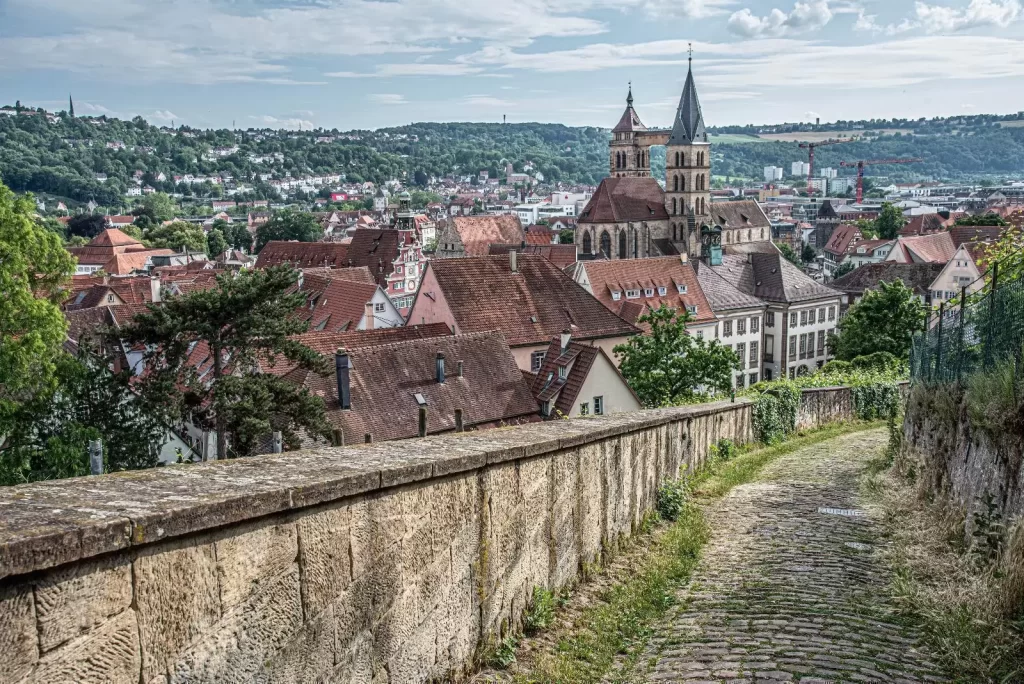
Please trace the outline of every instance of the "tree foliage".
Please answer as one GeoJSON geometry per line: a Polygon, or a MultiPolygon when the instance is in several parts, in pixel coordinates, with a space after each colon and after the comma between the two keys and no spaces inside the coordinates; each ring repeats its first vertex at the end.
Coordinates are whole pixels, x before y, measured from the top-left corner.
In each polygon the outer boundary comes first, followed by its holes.
{"type": "Polygon", "coordinates": [[[787,243],[776,243],[776,245],[785,259],[797,266],[803,266],[800,257],[792,247],[787,243]]]}
{"type": "Polygon", "coordinates": [[[93,238],[106,228],[106,223],[103,215],[82,214],[71,218],[67,225],[67,232],[68,236],[80,236],[89,239],[93,238]]]}
{"type": "Polygon", "coordinates": [[[883,204],[878,216],[874,219],[873,224],[874,231],[880,239],[891,240],[897,238],[900,231],[907,222],[907,218],[905,217],[900,209],[891,203],[887,202],[883,204]]]}
{"type": "Polygon", "coordinates": [[[800,256],[801,260],[805,263],[809,263],[814,261],[817,255],[813,247],[809,244],[804,244],[802,248],[800,256]]]}
{"type": "Polygon", "coordinates": [[[206,248],[206,253],[211,259],[218,255],[222,254],[227,248],[228,244],[222,232],[216,229],[211,229],[207,234],[206,239],[207,243],[206,248]]]}
{"type": "Polygon", "coordinates": [[[878,290],[868,290],[860,301],[852,306],[837,327],[838,333],[830,336],[829,346],[837,359],[847,361],[878,352],[887,352],[902,360],[908,360],[913,334],[922,328],[925,312],[914,292],[899,279],[891,283],[881,282],[878,290]]]}
{"type": "Polygon", "coordinates": [[[837,267],[833,273],[833,279],[837,279],[840,278],[856,269],[856,267],[852,260],[846,259],[837,267]]]}
{"type": "Polygon", "coordinates": [[[650,332],[630,338],[628,342],[616,346],[613,350],[620,360],[620,370],[645,407],[656,407],[691,402],[700,398],[730,391],[732,372],[739,368],[739,360],[734,352],[719,344],[717,340],[706,340],[686,334],[686,324],[692,320],[689,313],[662,305],[659,309],[646,313],[638,319],[638,323],[650,325],[650,332]]]}
{"type": "Polygon", "coordinates": [[[156,222],[162,222],[170,220],[174,217],[177,209],[175,203],[167,194],[158,192],[145,196],[141,205],[143,210],[156,222]]]}
{"type": "Polygon", "coordinates": [[[323,235],[323,230],[312,215],[308,213],[285,210],[276,214],[267,222],[257,228],[256,235],[256,252],[260,251],[268,242],[276,240],[293,240],[301,242],[313,242],[319,240],[323,235]]]}
{"type": "Polygon", "coordinates": [[[0,443],[8,431],[12,416],[24,405],[53,390],[56,382],[57,365],[66,335],[66,321],[58,306],[64,295],[64,287],[74,270],[74,260],[64,248],[58,235],[44,228],[34,220],[34,203],[31,197],[16,198],[8,188],[0,184],[0,443]]]}
{"type": "Polygon", "coordinates": [[[145,240],[154,248],[162,248],[180,251],[186,248],[191,251],[204,252],[207,247],[206,236],[201,226],[181,221],[177,221],[164,225],[156,225],[145,232],[145,240]]]}
{"type": "Polygon", "coordinates": [[[982,213],[982,214],[962,216],[956,219],[955,225],[964,226],[1006,226],[1011,225],[999,215],[993,212],[982,213]]]}
{"type": "Polygon", "coordinates": [[[293,291],[299,273],[284,267],[219,275],[216,288],[165,299],[162,305],[138,316],[121,334],[129,343],[147,345],[146,361],[149,371],[140,386],[147,400],[181,421],[191,418],[194,422],[215,428],[218,438],[218,458],[226,458],[228,437],[236,455],[252,454],[260,439],[279,429],[290,446],[298,446],[303,429],[312,434],[326,434],[323,400],[271,374],[260,375],[260,363],[279,356],[300,367],[326,373],[326,360],[289,336],[305,331],[306,325],[292,314],[306,301],[303,294],[293,291]],[[195,348],[202,344],[200,356],[210,367],[208,374],[200,378],[195,348]]]}

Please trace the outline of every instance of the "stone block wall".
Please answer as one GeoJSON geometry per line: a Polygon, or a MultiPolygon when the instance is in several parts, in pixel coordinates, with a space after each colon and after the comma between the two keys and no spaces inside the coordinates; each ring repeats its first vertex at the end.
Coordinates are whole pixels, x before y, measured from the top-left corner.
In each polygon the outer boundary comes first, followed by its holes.
{"type": "MultiPolygon", "coordinates": [[[[651,512],[659,483],[701,465],[711,444],[723,437],[743,444],[752,438],[749,402],[736,401],[331,449],[26,485],[0,491],[0,683],[109,682],[168,684],[175,682],[422,682],[465,673],[481,647],[518,628],[534,587],[559,588],[577,580],[585,564],[599,562],[651,512]]],[[[807,408],[806,419],[849,417],[817,405],[807,408]]]]}

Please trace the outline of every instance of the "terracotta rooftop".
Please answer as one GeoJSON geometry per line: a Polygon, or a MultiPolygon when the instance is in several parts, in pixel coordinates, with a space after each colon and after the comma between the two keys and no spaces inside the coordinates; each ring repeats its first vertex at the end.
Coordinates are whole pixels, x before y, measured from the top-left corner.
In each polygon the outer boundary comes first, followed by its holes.
{"type": "MultiPolygon", "coordinates": [[[[764,212],[755,200],[737,200],[733,201],[714,201],[707,207],[713,221],[724,229],[761,228],[770,228],[771,224],[764,212]]],[[[765,234],[763,240],[769,240],[770,232],[765,234]]]]}
{"type": "Polygon", "coordinates": [[[881,281],[890,283],[900,280],[917,294],[923,296],[928,294],[930,285],[945,267],[945,263],[910,263],[883,262],[872,264],[865,264],[831,282],[832,288],[851,294],[858,295],[869,289],[875,289],[881,281]]]}
{"type": "MultiPolygon", "coordinates": [[[[511,273],[509,256],[493,256],[436,260],[428,263],[450,308],[460,332],[501,331],[511,346],[531,345],[548,342],[552,336],[570,327],[573,337],[580,340],[636,334],[637,329],[611,312],[550,261],[538,255],[519,254],[517,273],[511,273]]],[[[418,297],[429,296],[422,287],[418,297]]]]}
{"type": "Polygon", "coordinates": [[[713,322],[717,318],[704,294],[692,265],[675,256],[663,257],[615,260],[599,260],[589,261],[581,264],[591,285],[592,293],[605,307],[631,323],[637,324],[637,317],[664,304],[675,309],[695,307],[694,324],[713,322]],[[638,291],[639,297],[628,297],[626,291],[638,291]],[[640,306],[624,307],[627,303],[640,306]]]}
{"type": "Polygon", "coordinates": [[[491,243],[520,244],[524,239],[524,232],[521,224],[517,216],[509,214],[493,216],[456,216],[451,219],[453,228],[458,234],[462,243],[467,257],[488,255],[488,248],[491,243]]]}
{"type": "Polygon", "coordinates": [[[579,216],[579,222],[596,223],[614,223],[618,222],[668,220],[668,215],[664,205],[664,191],[654,178],[625,178],[606,178],[602,180],[596,191],[579,216]]]}
{"type": "Polygon", "coordinates": [[[378,290],[378,284],[336,278],[326,275],[306,274],[300,290],[306,296],[306,301],[295,313],[297,318],[308,323],[310,331],[342,332],[358,328],[366,312],[366,307],[378,290]]]}
{"type": "Polygon", "coordinates": [[[834,230],[824,250],[835,255],[841,255],[845,256],[849,251],[851,247],[861,236],[859,227],[854,224],[842,224],[834,230]]]}
{"type": "Polygon", "coordinates": [[[140,247],[145,248],[140,241],[128,235],[117,228],[107,228],[96,235],[87,245],[93,247],[120,247],[136,245],[140,247]]]}
{"type": "Polygon", "coordinates": [[[550,415],[557,416],[556,411],[566,415],[570,414],[585,380],[597,357],[602,351],[599,347],[582,344],[571,340],[567,349],[562,351],[560,337],[553,337],[546,353],[543,365],[532,381],[532,391],[539,404],[555,399],[550,415]],[[568,371],[563,379],[559,367],[568,367],[568,371]]]}
{"type": "Polygon", "coordinates": [[[905,263],[922,262],[946,263],[951,259],[956,250],[951,234],[947,232],[908,237],[901,237],[897,239],[897,243],[893,250],[896,254],[896,258],[891,260],[899,260],[905,263]]]}
{"type": "Polygon", "coordinates": [[[265,268],[278,265],[289,264],[295,268],[328,267],[343,267],[348,265],[347,257],[349,245],[345,244],[322,242],[272,241],[266,244],[257,256],[255,268],[265,268]]]}
{"type": "Polygon", "coordinates": [[[576,245],[572,244],[528,244],[525,248],[519,245],[493,244],[489,246],[489,255],[503,255],[513,250],[526,254],[540,255],[554,263],[558,268],[563,269],[577,261],[576,245]]]}
{"type": "Polygon", "coordinates": [[[393,229],[367,228],[360,228],[353,232],[347,253],[347,261],[349,266],[362,267],[368,268],[376,283],[382,286],[386,287],[388,277],[394,269],[394,262],[398,257],[407,236],[401,231],[393,229]]]}

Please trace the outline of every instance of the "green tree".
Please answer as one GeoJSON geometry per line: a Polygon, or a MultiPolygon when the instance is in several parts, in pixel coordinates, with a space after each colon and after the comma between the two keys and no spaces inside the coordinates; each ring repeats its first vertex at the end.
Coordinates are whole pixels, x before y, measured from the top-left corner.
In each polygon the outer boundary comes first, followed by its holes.
{"type": "Polygon", "coordinates": [[[575,236],[573,229],[564,229],[559,232],[559,236],[558,240],[560,244],[573,244],[575,236]]]}
{"type": "Polygon", "coordinates": [[[211,259],[223,253],[228,247],[227,242],[222,232],[216,229],[211,229],[207,235],[207,242],[206,253],[211,259]]]}
{"type": "Polygon", "coordinates": [[[312,215],[309,213],[286,210],[276,214],[267,222],[257,228],[256,235],[256,252],[260,251],[269,242],[275,240],[293,240],[303,242],[313,242],[319,240],[323,235],[323,230],[312,215]]]}
{"type": "Polygon", "coordinates": [[[686,324],[692,320],[689,313],[662,305],[659,309],[646,313],[638,319],[639,324],[649,324],[650,332],[632,337],[626,343],[618,345],[613,350],[620,360],[620,371],[646,407],[656,407],[691,402],[698,398],[730,391],[732,371],[739,369],[739,360],[735,353],[715,341],[687,335],[686,324]]]}
{"type": "Polygon", "coordinates": [[[70,219],[67,225],[67,234],[69,237],[74,236],[80,236],[89,239],[93,238],[106,228],[106,223],[103,215],[81,214],[70,219]]]}
{"type": "Polygon", "coordinates": [[[172,199],[167,194],[158,192],[148,195],[143,199],[142,208],[155,222],[161,222],[171,220],[175,215],[177,208],[172,199]]]}
{"type": "Polygon", "coordinates": [[[798,266],[802,265],[800,257],[790,245],[786,243],[776,243],[777,246],[785,259],[798,266]]]}
{"type": "Polygon", "coordinates": [[[913,292],[900,279],[891,283],[881,282],[878,290],[868,290],[860,301],[852,306],[837,327],[837,333],[830,336],[829,347],[837,359],[846,361],[877,352],[887,352],[902,360],[908,360],[913,334],[921,329],[925,314],[923,306],[913,292]]]}
{"type": "Polygon", "coordinates": [[[164,225],[158,225],[151,228],[145,233],[145,238],[152,247],[179,250],[186,248],[192,251],[204,252],[207,247],[206,235],[200,226],[182,221],[177,221],[164,225]]]}
{"type": "Polygon", "coordinates": [[[800,255],[801,259],[804,263],[810,263],[814,261],[817,255],[813,247],[808,244],[804,244],[800,255]]]}
{"type": "Polygon", "coordinates": [[[306,325],[291,314],[306,302],[303,293],[293,292],[299,273],[284,266],[217,276],[217,287],[166,299],[162,305],[138,316],[121,334],[128,343],[145,345],[148,374],[141,382],[143,397],[179,420],[188,418],[216,429],[218,458],[226,458],[228,437],[236,455],[252,454],[262,438],[279,429],[290,446],[299,446],[303,429],[311,434],[327,435],[323,400],[272,374],[259,372],[259,364],[281,356],[300,367],[324,374],[328,368],[324,357],[290,338],[306,329],[306,325]],[[196,344],[208,348],[210,371],[200,379],[198,369],[188,362],[196,344]]]}
{"type": "Polygon", "coordinates": [[[875,232],[880,239],[891,240],[896,238],[907,221],[901,210],[893,204],[887,202],[884,203],[878,217],[873,221],[875,232]]]}
{"type": "Polygon", "coordinates": [[[237,249],[241,249],[249,253],[252,250],[253,238],[245,223],[235,222],[236,223],[226,224],[221,230],[228,245],[232,248],[237,249]]]}
{"type": "Polygon", "coordinates": [[[1007,221],[997,214],[992,212],[985,213],[971,216],[963,216],[955,220],[955,225],[970,226],[1006,226],[1010,225],[1007,221]]]}
{"type": "Polygon", "coordinates": [[[856,267],[851,260],[847,259],[842,262],[835,270],[833,273],[833,279],[838,279],[855,270],[856,267]]]}
{"type": "Polygon", "coordinates": [[[64,287],[74,270],[74,260],[64,248],[58,235],[44,228],[34,220],[35,208],[31,195],[18,198],[4,185],[0,183],[0,436],[9,433],[12,418],[22,406],[53,390],[56,385],[57,365],[66,336],[66,321],[59,307],[65,296],[64,287]]]}

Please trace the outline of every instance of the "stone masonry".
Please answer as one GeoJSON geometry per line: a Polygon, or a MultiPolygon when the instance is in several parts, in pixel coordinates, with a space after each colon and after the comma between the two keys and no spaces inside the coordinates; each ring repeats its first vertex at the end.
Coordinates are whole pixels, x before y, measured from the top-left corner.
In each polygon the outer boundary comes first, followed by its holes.
{"type": "Polygon", "coordinates": [[[878,542],[876,525],[859,506],[856,479],[866,460],[884,448],[888,436],[884,429],[852,434],[795,451],[767,466],[756,482],[738,487],[706,509],[713,535],[688,586],[680,591],[678,608],[658,627],[646,660],[650,664],[647,681],[730,684],[750,682],[896,682],[944,682],[920,646],[917,633],[895,621],[886,598],[887,567],[872,552],[878,542]]]}
{"type": "Polygon", "coordinates": [[[710,445],[723,436],[741,443],[751,439],[750,403],[736,401],[408,440],[24,485],[0,491],[0,683],[102,682],[156,684],[179,682],[421,682],[465,672],[480,647],[517,627],[534,586],[556,589],[577,579],[583,567],[632,533],[652,506],[658,483],[704,461],[710,445]]]}

